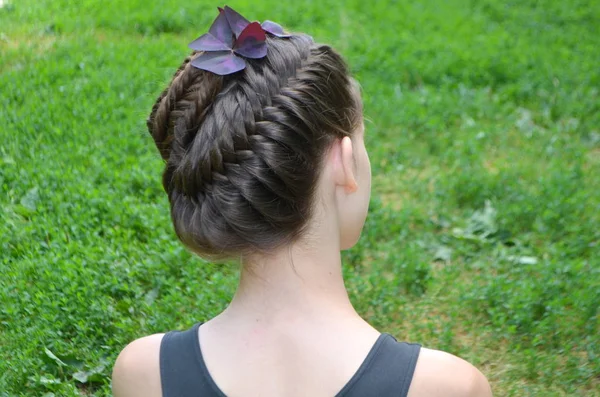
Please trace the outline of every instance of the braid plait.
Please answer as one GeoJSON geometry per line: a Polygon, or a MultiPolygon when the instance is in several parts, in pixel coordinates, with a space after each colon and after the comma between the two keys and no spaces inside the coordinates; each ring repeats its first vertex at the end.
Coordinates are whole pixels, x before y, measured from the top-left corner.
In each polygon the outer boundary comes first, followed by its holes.
{"type": "Polygon", "coordinates": [[[265,251],[292,241],[301,235],[312,213],[312,204],[322,156],[329,143],[335,138],[351,134],[359,120],[357,101],[343,59],[328,46],[316,46],[308,35],[295,35],[288,39],[268,38],[268,57],[257,60],[246,60],[247,66],[243,72],[226,76],[218,76],[191,66],[189,56],[176,73],[170,85],[161,95],[154,106],[149,121],[149,129],[163,157],[167,162],[163,178],[163,185],[169,197],[173,222],[178,236],[188,247],[204,257],[230,257],[258,251],[265,251]]]}

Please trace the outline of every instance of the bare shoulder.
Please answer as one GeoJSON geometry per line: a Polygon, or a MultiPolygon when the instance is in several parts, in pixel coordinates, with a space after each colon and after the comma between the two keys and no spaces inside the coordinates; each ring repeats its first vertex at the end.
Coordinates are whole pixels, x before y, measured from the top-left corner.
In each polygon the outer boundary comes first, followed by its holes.
{"type": "Polygon", "coordinates": [[[436,350],[422,348],[417,362],[412,382],[409,390],[408,397],[427,397],[434,396],[457,397],[491,397],[492,393],[491,388],[486,378],[476,367],[464,360],[458,357],[448,353],[436,350]]]}
{"type": "Polygon", "coordinates": [[[127,345],[120,353],[114,365],[112,376],[112,387],[114,397],[162,397],[159,361],[160,345],[164,334],[154,334],[136,340],[127,345]]]}

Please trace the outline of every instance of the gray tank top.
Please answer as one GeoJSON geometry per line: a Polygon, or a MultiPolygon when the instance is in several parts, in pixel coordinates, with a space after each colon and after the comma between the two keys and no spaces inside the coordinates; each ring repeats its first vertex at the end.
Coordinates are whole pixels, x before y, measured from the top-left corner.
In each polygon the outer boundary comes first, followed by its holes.
{"type": "MultiPolygon", "coordinates": [[[[366,397],[370,396],[387,397],[406,397],[410,386],[421,345],[401,342],[397,342],[395,338],[388,334],[382,333],[357,371],[335,397],[366,397]]],[[[173,331],[166,334],[162,340],[160,350],[160,371],[163,397],[226,397],[211,377],[205,364],[200,348],[198,333],[198,329],[201,323],[197,323],[190,329],[186,331],[173,331]]]]}

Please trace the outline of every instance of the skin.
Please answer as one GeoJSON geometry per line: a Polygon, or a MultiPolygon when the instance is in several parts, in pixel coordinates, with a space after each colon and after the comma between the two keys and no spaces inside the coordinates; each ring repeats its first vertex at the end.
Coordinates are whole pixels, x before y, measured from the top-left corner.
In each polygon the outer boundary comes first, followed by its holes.
{"type": "MultiPolygon", "coordinates": [[[[242,258],[242,268],[239,286],[229,306],[220,314],[200,327],[199,334],[201,349],[210,374],[221,390],[228,396],[334,396],[356,372],[380,334],[357,314],[350,301],[343,281],[340,251],[351,248],[358,240],[367,215],[371,186],[371,169],[364,141],[364,125],[351,138],[345,137],[334,142],[327,153],[319,183],[314,215],[304,238],[267,256],[253,256],[242,258]]],[[[409,397],[442,396],[488,397],[492,395],[488,381],[474,366],[454,355],[422,347],[409,392],[409,397]]],[[[161,397],[159,366],[159,349],[163,334],[156,334],[133,341],[119,355],[113,370],[113,391],[115,397],[161,397]]]]}

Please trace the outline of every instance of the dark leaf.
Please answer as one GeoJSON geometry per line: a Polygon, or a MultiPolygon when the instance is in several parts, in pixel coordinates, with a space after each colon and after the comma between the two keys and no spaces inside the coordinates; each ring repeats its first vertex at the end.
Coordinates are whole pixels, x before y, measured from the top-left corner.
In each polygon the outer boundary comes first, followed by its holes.
{"type": "Polygon", "coordinates": [[[228,51],[222,51],[218,52],[208,52],[203,54],[196,58],[191,62],[192,66],[220,75],[227,75],[241,70],[245,68],[246,64],[244,60],[233,53],[228,51]]]}
{"type": "Polygon", "coordinates": [[[291,35],[285,33],[281,25],[269,20],[265,20],[261,25],[264,30],[269,33],[275,36],[284,38],[287,37],[291,37],[291,35]]]}
{"type": "Polygon", "coordinates": [[[189,48],[198,51],[222,51],[232,49],[228,45],[214,36],[210,33],[206,33],[195,40],[189,44],[189,48]]]}
{"type": "Polygon", "coordinates": [[[230,49],[233,45],[234,38],[232,29],[224,11],[220,11],[219,14],[209,29],[209,33],[217,39],[227,45],[230,49]]]}
{"type": "Polygon", "coordinates": [[[220,15],[225,15],[229,24],[229,26],[233,32],[236,38],[239,38],[242,32],[250,23],[250,22],[241,15],[228,6],[225,6],[224,11],[220,15]]]}
{"type": "Polygon", "coordinates": [[[234,51],[244,57],[257,59],[267,56],[266,36],[264,31],[258,22],[253,22],[246,27],[242,32],[235,44],[234,51]]]}

